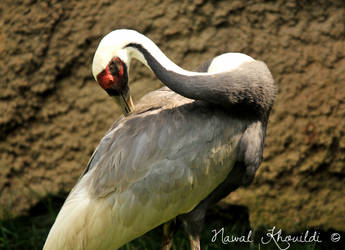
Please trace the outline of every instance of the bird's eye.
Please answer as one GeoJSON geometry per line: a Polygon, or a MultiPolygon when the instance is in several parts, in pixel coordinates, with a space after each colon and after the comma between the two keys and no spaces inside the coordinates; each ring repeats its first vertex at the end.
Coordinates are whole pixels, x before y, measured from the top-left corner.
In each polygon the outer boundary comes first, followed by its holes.
{"type": "Polygon", "coordinates": [[[124,70],[123,67],[124,67],[122,62],[119,58],[115,57],[109,64],[109,72],[115,77],[121,78],[123,75],[124,70]]]}
{"type": "Polygon", "coordinates": [[[111,61],[109,65],[109,69],[110,73],[114,76],[118,76],[119,74],[119,69],[118,69],[116,61],[111,61]]]}

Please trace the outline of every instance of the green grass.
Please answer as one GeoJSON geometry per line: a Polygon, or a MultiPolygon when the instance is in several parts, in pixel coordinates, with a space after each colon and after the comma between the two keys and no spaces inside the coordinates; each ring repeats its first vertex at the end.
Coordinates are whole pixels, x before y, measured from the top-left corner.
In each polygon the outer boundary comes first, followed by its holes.
{"type": "Polygon", "coordinates": [[[52,224],[53,224],[56,216],[66,197],[63,193],[62,195],[48,196],[40,201],[37,205],[30,210],[28,216],[22,216],[13,218],[9,211],[7,214],[6,219],[0,221],[0,249],[9,250],[31,250],[42,249],[46,237],[52,224]]]}
{"type": "MultiPolygon", "coordinates": [[[[45,239],[66,196],[66,194],[55,196],[49,196],[45,198],[37,205],[30,210],[28,216],[12,218],[9,213],[6,220],[0,220],[0,250],[31,250],[42,249],[45,239]]],[[[208,214],[205,228],[201,240],[202,250],[222,249],[255,250],[253,249],[267,250],[278,250],[276,244],[263,245],[259,240],[266,235],[267,230],[258,231],[253,233],[254,242],[250,243],[235,242],[224,245],[221,241],[220,235],[215,242],[212,242],[213,233],[213,229],[220,230],[223,226],[225,235],[236,236],[248,235],[250,229],[249,224],[247,208],[236,206],[231,206],[225,208],[215,207],[208,214]]],[[[120,250],[154,250],[160,248],[162,233],[162,228],[158,227],[139,238],[123,246],[120,250]]],[[[341,233],[342,241],[332,245],[329,236],[332,232],[321,232],[322,243],[292,243],[289,250],[311,250],[332,249],[336,250],[344,249],[344,243],[345,235],[341,233]]],[[[189,242],[182,229],[179,229],[174,237],[173,250],[185,249],[189,249],[189,242]]]]}

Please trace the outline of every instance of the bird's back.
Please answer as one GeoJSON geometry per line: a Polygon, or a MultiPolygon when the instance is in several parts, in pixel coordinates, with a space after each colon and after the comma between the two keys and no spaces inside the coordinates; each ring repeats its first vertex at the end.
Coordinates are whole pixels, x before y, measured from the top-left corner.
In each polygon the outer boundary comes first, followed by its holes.
{"type": "Polygon", "coordinates": [[[127,117],[120,117],[104,137],[90,160],[87,170],[72,191],[60,212],[46,242],[45,249],[115,249],[161,224],[179,215],[190,211],[222,182],[230,172],[236,158],[237,146],[241,136],[248,125],[215,106],[206,103],[185,98],[165,88],[146,94],[137,104],[135,113],[127,117]]]}

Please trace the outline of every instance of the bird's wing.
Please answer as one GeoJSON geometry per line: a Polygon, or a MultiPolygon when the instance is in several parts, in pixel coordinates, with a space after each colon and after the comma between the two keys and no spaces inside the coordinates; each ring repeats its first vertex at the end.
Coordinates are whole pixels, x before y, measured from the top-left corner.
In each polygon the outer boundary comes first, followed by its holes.
{"type": "MultiPolygon", "coordinates": [[[[135,107],[135,114],[139,114],[163,108],[164,106],[167,107],[172,106],[171,103],[175,100],[170,96],[174,96],[169,88],[163,87],[155,91],[149,93],[143,97],[135,107]]],[[[107,146],[109,145],[110,141],[113,137],[113,134],[119,124],[127,119],[122,115],[119,119],[117,119],[109,130],[106,134],[101,140],[98,146],[97,146],[90,159],[87,166],[82,175],[83,176],[99,162],[100,158],[107,150],[107,146]]],[[[180,98],[181,100],[185,99],[186,103],[189,100],[185,98],[180,98]]]]}
{"type": "MultiPolygon", "coordinates": [[[[137,104],[139,111],[141,106],[145,106],[145,98],[152,104],[157,96],[165,101],[163,107],[132,115],[131,117],[122,119],[113,130],[109,131],[98,148],[90,164],[92,172],[90,191],[96,197],[114,196],[119,197],[126,194],[143,206],[149,205],[158,211],[166,208],[173,204],[177,213],[187,212],[200,202],[204,198],[227,176],[235,159],[236,147],[245,126],[221,111],[214,109],[207,104],[186,99],[168,90],[165,94],[159,93],[152,93],[144,98],[141,104],[137,104]],[[176,106],[176,102],[185,104],[176,106]]],[[[119,199],[113,202],[124,202],[129,204],[122,206],[131,206],[128,202],[119,199]]]]}

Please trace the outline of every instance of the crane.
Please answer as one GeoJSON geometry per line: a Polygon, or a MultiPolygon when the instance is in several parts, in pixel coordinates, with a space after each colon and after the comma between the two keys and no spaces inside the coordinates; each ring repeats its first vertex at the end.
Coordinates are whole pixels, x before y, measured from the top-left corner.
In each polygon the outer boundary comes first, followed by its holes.
{"type": "Polygon", "coordinates": [[[195,71],[184,70],[171,61],[152,40],[137,31],[125,29],[119,29],[107,34],[101,41],[95,53],[92,66],[92,73],[97,82],[120,106],[124,115],[118,118],[103,138],[91,157],[87,167],[63,205],[50,231],[44,246],[45,250],[60,249],[116,249],[156,227],[164,223],[164,237],[162,248],[167,250],[171,246],[175,223],[181,222],[189,238],[192,250],[200,249],[200,234],[202,230],[207,209],[239,187],[250,184],[262,159],[267,123],[276,93],[276,88],[271,74],[265,63],[240,53],[225,53],[203,64],[195,71]],[[130,93],[128,78],[130,63],[133,58],[138,60],[148,67],[165,86],[144,96],[134,107],[130,93]]]}

